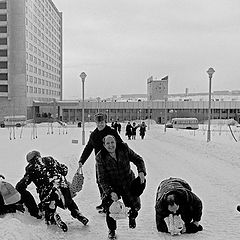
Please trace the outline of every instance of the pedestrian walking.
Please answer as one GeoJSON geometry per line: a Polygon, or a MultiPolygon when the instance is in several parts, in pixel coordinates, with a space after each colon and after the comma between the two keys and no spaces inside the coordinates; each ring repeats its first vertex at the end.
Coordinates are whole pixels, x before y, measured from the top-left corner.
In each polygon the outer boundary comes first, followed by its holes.
{"type": "Polygon", "coordinates": [[[146,126],[145,122],[143,122],[140,124],[140,128],[139,131],[141,139],[144,139],[146,131],[147,125],[146,126]]]}
{"type": "Polygon", "coordinates": [[[137,123],[133,122],[132,127],[132,139],[135,140],[136,138],[136,134],[137,128],[140,126],[135,124],[137,123]]]}
{"type": "Polygon", "coordinates": [[[146,174],[145,164],[141,156],[140,156],[131,149],[130,149],[126,143],[117,143],[115,137],[111,135],[107,135],[109,136],[104,137],[104,146],[101,151],[97,154],[96,159],[98,176],[98,180],[103,190],[103,194],[102,196],[106,206],[107,206],[106,221],[109,230],[108,239],[115,239],[116,237],[115,231],[117,227],[116,220],[111,217],[109,208],[113,202],[121,198],[126,207],[130,207],[129,214],[129,228],[136,228],[136,218],[141,207],[140,199],[140,195],[145,187],[146,182],[145,178],[146,174]],[[136,179],[131,167],[130,162],[136,165],[138,173],[138,177],[136,179]],[[140,187],[140,192],[137,191],[140,187]],[[136,180],[138,182],[136,185],[136,180]],[[133,183],[135,184],[133,187],[133,183]]]}
{"type": "Polygon", "coordinates": [[[126,133],[125,134],[128,138],[128,140],[131,140],[132,132],[132,126],[130,122],[131,121],[129,121],[126,126],[126,133]]]}
{"type": "MultiPolygon", "coordinates": [[[[79,163],[79,167],[82,167],[85,163],[94,149],[95,155],[100,151],[103,146],[103,138],[108,135],[113,135],[116,139],[117,142],[122,142],[122,139],[114,129],[107,125],[106,121],[107,119],[107,115],[102,113],[97,113],[94,117],[97,126],[93,132],[90,135],[88,142],[83,151],[80,158],[79,163]]],[[[105,211],[104,206],[101,201],[101,204],[95,207],[100,213],[105,211]]],[[[96,174],[96,179],[98,187],[100,194],[100,198],[102,194],[102,190],[101,187],[98,182],[97,171],[96,174]]]]}

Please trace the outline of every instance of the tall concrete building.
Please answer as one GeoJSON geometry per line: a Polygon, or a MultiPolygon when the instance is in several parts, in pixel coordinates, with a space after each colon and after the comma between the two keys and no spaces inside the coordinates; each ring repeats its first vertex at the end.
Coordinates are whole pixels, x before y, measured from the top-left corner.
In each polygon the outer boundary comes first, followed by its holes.
{"type": "Polygon", "coordinates": [[[58,11],[52,0],[0,0],[0,120],[7,115],[24,115],[30,117],[33,101],[41,101],[48,102],[56,100],[62,100],[62,13],[58,11]]]}
{"type": "Polygon", "coordinates": [[[164,100],[168,95],[168,76],[165,77],[160,80],[154,80],[152,76],[147,79],[147,92],[148,100],[164,100]]]}

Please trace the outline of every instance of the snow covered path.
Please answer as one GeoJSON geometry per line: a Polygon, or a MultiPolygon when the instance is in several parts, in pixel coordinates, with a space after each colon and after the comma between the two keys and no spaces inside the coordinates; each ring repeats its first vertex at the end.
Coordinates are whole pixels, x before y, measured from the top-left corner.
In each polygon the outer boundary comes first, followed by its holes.
{"type": "MultiPolygon", "coordinates": [[[[147,170],[147,186],[142,198],[142,208],[137,219],[137,229],[129,229],[127,220],[118,221],[117,235],[119,240],[178,239],[210,240],[215,239],[220,240],[239,239],[240,229],[240,215],[236,210],[236,206],[240,201],[240,185],[239,181],[240,163],[239,159],[240,153],[239,143],[234,142],[228,134],[219,136],[214,134],[212,142],[206,143],[206,136],[200,131],[178,131],[169,128],[165,134],[161,125],[151,125],[151,130],[147,132],[146,139],[142,140],[137,135],[137,140],[127,140],[122,133],[122,137],[129,145],[133,149],[144,158],[147,170]],[[162,180],[171,176],[182,178],[189,182],[193,190],[202,200],[204,209],[201,224],[205,227],[203,231],[196,234],[188,234],[172,237],[168,234],[158,233],[156,229],[154,208],[156,191],[159,184],[162,180]]],[[[43,221],[34,219],[25,213],[9,215],[0,219],[0,240],[55,240],[59,239],[74,240],[107,239],[107,229],[104,216],[97,213],[94,207],[100,203],[95,178],[94,158],[93,153],[84,166],[85,183],[83,189],[75,199],[83,214],[89,218],[89,226],[84,226],[76,220],[72,218],[68,210],[58,210],[63,220],[68,224],[69,230],[66,234],[55,227],[47,227],[43,221]]],[[[44,156],[50,155],[69,166],[69,180],[77,167],[78,158],[82,150],[81,140],[78,144],[72,144],[72,139],[81,139],[81,128],[70,128],[67,135],[59,135],[57,131],[52,135],[46,135],[46,128],[39,128],[38,139],[31,140],[30,135],[31,128],[24,130],[23,139],[8,140],[8,134],[7,129],[0,129],[1,173],[5,175],[10,182],[15,184],[23,174],[26,163],[25,156],[28,151],[35,149],[39,150],[44,156]]],[[[88,137],[89,132],[94,126],[89,125],[86,132],[88,137]]],[[[30,189],[34,190],[34,186],[30,185],[30,189]]]]}

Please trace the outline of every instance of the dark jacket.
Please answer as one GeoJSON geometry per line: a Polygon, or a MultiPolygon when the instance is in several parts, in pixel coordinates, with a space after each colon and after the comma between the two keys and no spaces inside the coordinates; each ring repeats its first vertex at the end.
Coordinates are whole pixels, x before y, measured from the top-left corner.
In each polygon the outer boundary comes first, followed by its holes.
{"type": "Polygon", "coordinates": [[[24,191],[32,182],[35,184],[37,192],[41,201],[49,201],[50,196],[53,188],[55,187],[56,183],[60,186],[63,187],[67,188],[69,186],[67,186],[65,177],[68,173],[68,169],[66,165],[62,164],[55,160],[51,157],[43,157],[42,159],[43,165],[38,159],[34,159],[26,166],[25,171],[24,177],[17,183],[16,188],[20,193],[24,191]]]}
{"type": "Polygon", "coordinates": [[[177,178],[168,178],[170,179],[163,180],[160,184],[157,191],[155,208],[156,212],[156,223],[158,231],[164,232],[168,232],[166,224],[164,220],[165,217],[169,216],[170,213],[168,209],[168,205],[166,201],[166,196],[170,193],[175,193],[179,200],[179,208],[176,214],[181,214],[181,218],[185,223],[189,223],[192,221],[200,221],[202,214],[202,203],[200,199],[193,193],[191,188],[187,182],[181,179],[177,178]]]}
{"type": "Polygon", "coordinates": [[[140,130],[140,135],[145,135],[147,125],[146,127],[146,124],[141,124],[140,127],[139,132],[140,130]]]}
{"type": "Polygon", "coordinates": [[[117,131],[109,126],[106,125],[104,129],[100,131],[99,131],[97,127],[90,135],[88,142],[84,149],[79,161],[80,162],[83,164],[84,164],[94,149],[95,153],[95,155],[102,149],[103,145],[103,138],[108,135],[113,135],[116,139],[117,142],[123,142],[121,138],[118,134],[117,131]]]}
{"type": "Polygon", "coordinates": [[[116,153],[117,157],[117,161],[111,157],[105,148],[104,148],[98,153],[96,157],[98,181],[102,188],[104,193],[102,197],[106,197],[113,191],[120,195],[124,195],[130,203],[130,206],[135,198],[131,196],[130,189],[130,184],[133,179],[135,179],[135,175],[131,169],[130,162],[137,166],[137,172],[143,172],[146,176],[146,171],[144,162],[141,156],[137,154],[131,149],[130,149],[126,143],[117,144],[116,153]]]}
{"type": "Polygon", "coordinates": [[[131,136],[132,134],[132,125],[131,124],[127,124],[126,127],[126,136],[131,136]]]}

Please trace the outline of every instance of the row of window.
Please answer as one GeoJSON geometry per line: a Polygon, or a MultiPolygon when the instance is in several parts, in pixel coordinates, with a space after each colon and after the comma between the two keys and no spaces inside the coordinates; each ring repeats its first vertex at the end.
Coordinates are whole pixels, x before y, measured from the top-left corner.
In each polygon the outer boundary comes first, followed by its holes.
{"type": "MultiPolygon", "coordinates": [[[[28,72],[33,73],[40,75],[38,76],[42,76],[53,80],[56,81],[60,82],[61,81],[60,77],[49,72],[45,71],[30,64],[26,64],[26,71],[30,71],[28,72]]],[[[60,70],[59,73],[60,75],[60,70]]]]}
{"type": "MultiPolygon", "coordinates": [[[[33,55],[29,53],[26,53],[26,59],[33,63],[38,65],[42,67],[55,73],[59,72],[60,74],[60,69],[58,72],[58,69],[49,64],[45,62],[33,55]]],[[[53,60],[56,65],[58,63],[53,59],[51,60],[53,60]]],[[[58,67],[60,68],[60,63],[58,67]]]]}
{"type": "MultiPolygon", "coordinates": [[[[61,54],[61,46],[60,48],[54,47],[55,50],[56,48],[56,51],[53,51],[52,48],[51,48],[47,46],[46,46],[43,48],[57,59],[59,59],[61,54]],[[59,54],[56,54],[57,53],[59,54]]],[[[43,40],[45,40],[45,36],[39,29],[35,28],[31,29],[31,27],[30,28],[31,30],[37,34],[37,36],[43,40]]],[[[31,26],[31,24],[29,25],[31,26]]],[[[55,44],[54,46],[56,46],[55,44]]]]}
{"type": "Polygon", "coordinates": [[[50,39],[40,32],[39,32],[38,36],[45,42],[43,42],[37,38],[37,35],[36,34],[32,34],[31,31],[26,30],[26,38],[27,38],[32,41],[37,45],[41,47],[42,49],[47,50],[47,46],[48,46],[54,50],[54,51],[62,53],[61,52],[61,43],[62,42],[58,41],[58,46],[53,43],[50,39]]]}
{"type": "Polygon", "coordinates": [[[61,85],[53,82],[49,81],[39,78],[29,75],[26,76],[26,81],[32,83],[41,85],[45,85],[51,87],[60,89],[61,87],[61,85]]]}
{"type": "MultiPolygon", "coordinates": [[[[53,59],[46,53],[43,52],[45,51],[42,51],[38,48],[30,43],[29,44],[26,40],[26,49],[36,54],[40,57],[48,61],[51,61],[53,64],[54,60],[55,59],[53,59]]],[[[60,55],[58,60],[61,61],[61,58],[60,55]]]]}
{"type": "Polygon", "coordinates": [[[47,32],[52,39],[54,40],[54,38],[56,35],[59,39],[60,36],[61,30],[61,19],[62,18],[58,17],[59,21],[59,25],[51,16],[52,15],[49,15],[48,11],[44,10],[44,7],[43,10],[38,9],[38,7],[34,5],[34,7],[32,8],[28,6],[26,6],[26,16],[27,16],[34,22],[44,31],[49,30],[49,32],[47,32]],[[48,17],[50,16],[50,18],[48,17]]]}
{"type": "Polygon", "coordinates": [[[52,18],[55,19],[56,22],[60,24],[61,20],[60,22],[59,16],[54,9],[55,7],[55,6],[51,0],[51,2],[48,0],[26,0],[26,3],[32,8],[38,6],[40,8],[41,12],[45,13],[45,14],[52,22],[52,18]],[[51,5],[49,4],[50,2],[51,4],[51,5]]]}
{"type": "Polygon", "coordinates": [[[60,92],[58,91],[53,90],[49,89],[37,88],[38,87],[27,86],[27,93],[41,94],[46,95],[60,96],[60,92]]]}

